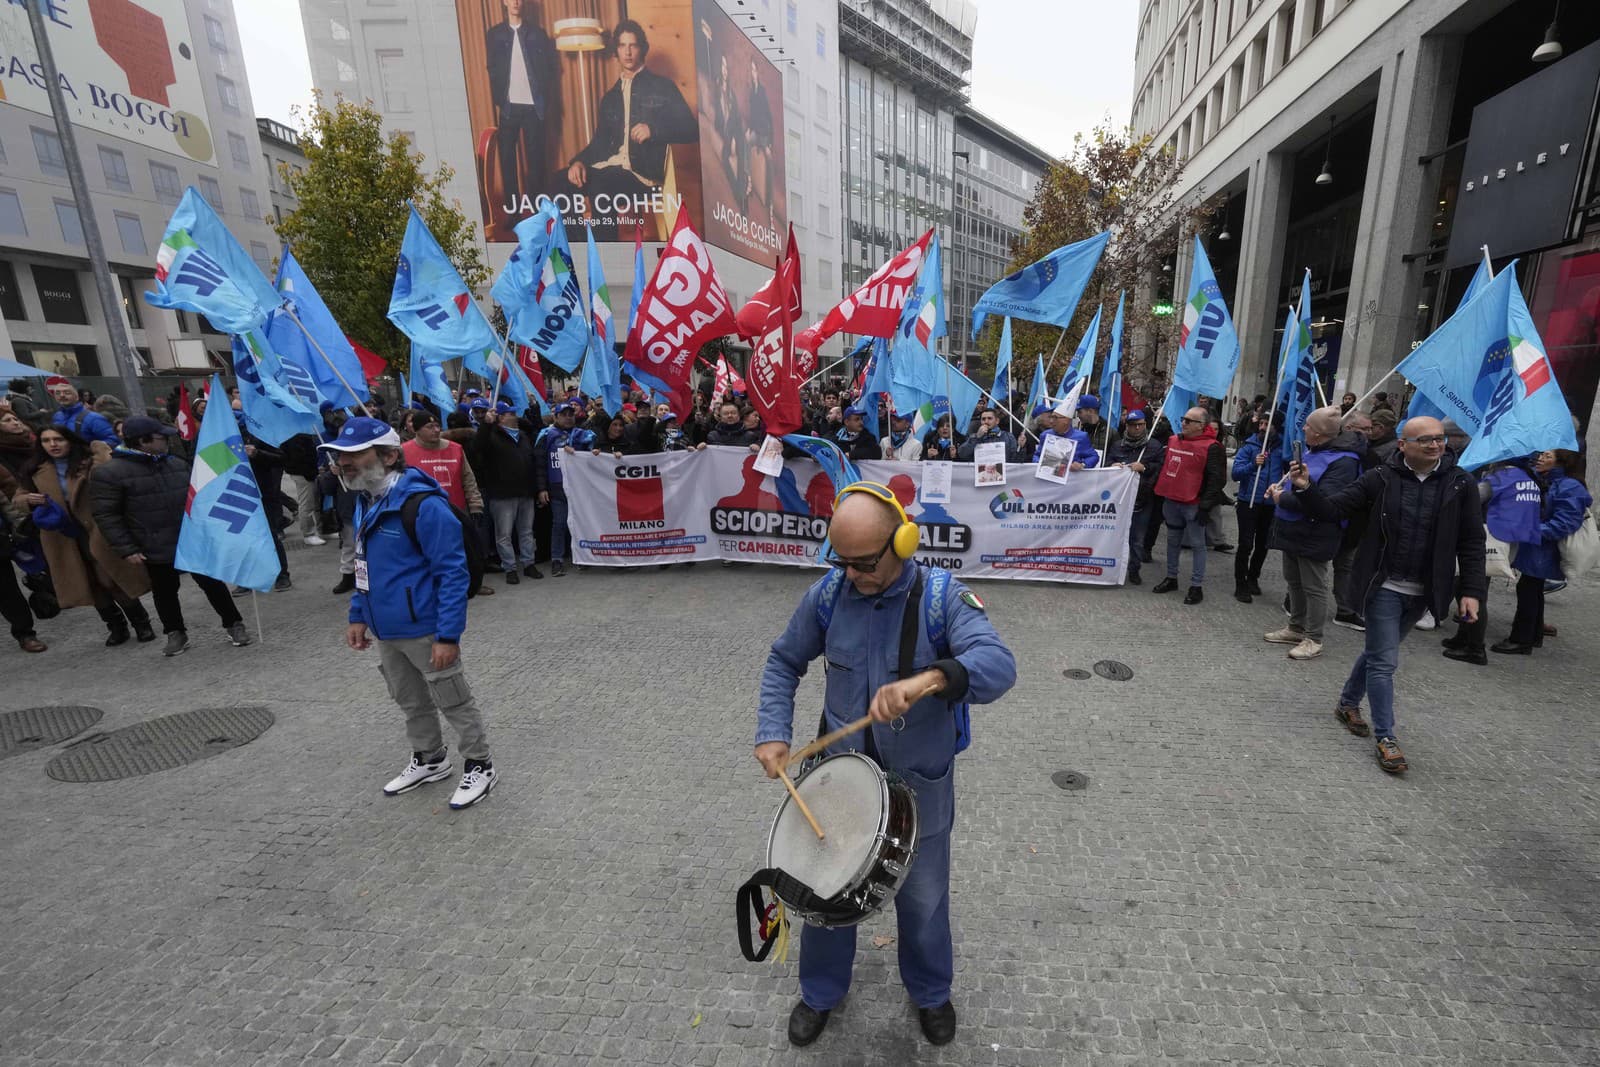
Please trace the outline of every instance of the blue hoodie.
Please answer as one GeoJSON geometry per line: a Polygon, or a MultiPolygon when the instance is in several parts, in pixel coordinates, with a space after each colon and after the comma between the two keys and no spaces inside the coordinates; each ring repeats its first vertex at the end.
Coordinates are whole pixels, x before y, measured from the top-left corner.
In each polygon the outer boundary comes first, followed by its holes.
{"type": "Polygon", "coordinates": [[[1261,451],[1261,438],[1259,432],[1250,436],[1236,453],[1232,465],[1232,478],[1240,484],[1238,501],[1251,505],[1268,504],[1266,489],[1283,477],[1284,467],[1281,449],[1275,447],[1270,450],[1266,463],[1258,468],[1254,462],[1256,457],[1261,451]],[[1259,482],[1256,475],[1259,469],[1260,473],[1259,482]]]}
{"type": "Polygon", "coordinates": [[[71,430],[87,441],[101,441],[114,448],[122,443],[115,433],[111,422],[104,416],[86,407],[83,403],[79,402],[69,407],[58,409],[52,417],[52,425],[71,430]]]}
{"type": "Polygon", "coordinates": [[[450,508],[447,496],[434,480],[419,470],[407,469],[387,494],[374,505],[362,498],[356,509],[357,542],[367,563],[369,591],[352,593],[348,621],[364,623],[379,640],[430,637],[441,643],[457,643],[465,627],[469,575],[460,522],[450,508]],[[417,514],[416,532],[421,551],[405,530],[399,511],[409,496],[425,493],[417,514]]]}

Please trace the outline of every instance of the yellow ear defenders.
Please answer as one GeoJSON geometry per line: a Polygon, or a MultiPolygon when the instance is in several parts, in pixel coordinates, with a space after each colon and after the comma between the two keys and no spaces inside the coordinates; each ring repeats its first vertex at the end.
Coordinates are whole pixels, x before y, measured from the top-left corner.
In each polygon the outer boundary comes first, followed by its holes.
{"type": "Polygon", "coordinates": [[[911,559],[919,548],[919,531],[893,493],[888,487],[876,482],[859,481],[842,488],[834,499],[834,509],[848,495],[854,493],[864,493],[881,501],[897,515],[900,522],[893,535],[891,544],[895,555],[901,559],[911,559]]]}

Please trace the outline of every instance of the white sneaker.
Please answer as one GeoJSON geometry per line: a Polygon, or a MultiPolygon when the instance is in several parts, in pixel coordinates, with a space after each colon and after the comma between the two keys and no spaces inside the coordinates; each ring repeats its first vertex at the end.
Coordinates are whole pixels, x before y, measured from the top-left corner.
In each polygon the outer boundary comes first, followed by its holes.
{"type": "Polygon", "coordinates": [[[313,546],[321,546],[326,544],[326,540],[318,534],[313,533],[308,535],[304,538],[304,543],[313,546]]]}
{"type": "Polygon", "coordinates": [[[463,775],[448,805],[455,810],[467,808],[482,800],[491,790],[497,779],[497,773],[492,765],[486,766],[476,761],[468,761],[463,775]]]}
{"type": "Polygon", "coordinates": [[[1287,653],[1288,658],[1296,660],[1308,660],[1322,655],[1322,644],[1309,638],[1305,638],[1287,653]]]}
{"type": "Polygon", "coordinates": [[[1430,609],[1425,612],[1415,625],[1416,630],[1430,631],[1436,628],[1437,622],[1430,609]]]}
{"type": "Polygon", "coordinates": [[[411,761],[407,768],[383,787],[383,793],[387,796],[396,796],[428,783],[439,781],[449,777],[452,771],[447,754],[441,753],[430,762],[425,762],[428,754],[414,753],[411,761]]]}
{"type": "Polygon", "coordinates": [[[1288,627],[1264,634],[1264,640],[1269,643],[1288,644],[1298,645],[1305,640],[1305,634],[1288,627]]]}

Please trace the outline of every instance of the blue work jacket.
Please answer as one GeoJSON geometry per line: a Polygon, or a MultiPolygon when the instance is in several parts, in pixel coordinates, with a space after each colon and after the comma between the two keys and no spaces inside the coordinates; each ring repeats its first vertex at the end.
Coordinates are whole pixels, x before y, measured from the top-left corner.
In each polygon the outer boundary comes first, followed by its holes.
{"type": "MultiPolygon", "coordinates": [[[[812,660],[823,655],[827,671],[825,704],[826,730],[834,730],[862,718],[878,688],[898,679],[902,613],[915,576],[915,565],[907,562],[895,582],[879,595],[865,597],[847,580],[838,596],[827,631],[818,622],[818,597],[825,595],[826,576],[814,584],[802,599],[783,634],[773,644],[761,679],[756,744],[792,741],[796,689],[812,660]]],[[[928,641],[926,619],[920,620],[913,672],[938,666],[950,680],[945,691],[917,702],[896,724],[869,726],[882,765],[903,777],[918,795],[919,837],[947,832],[952,822],[954,798],[953,766],[957,737],[954,706],[963,703],[983,704],[995,701],[1016,683],[1016,661],[981,609],[963,599],[965,586],[951,578],[944,637],[950,655],[943,659],[928,641]]],[[[866,738],[859,732],[832,746],[831,753],[863,750],[866,738]]]]}

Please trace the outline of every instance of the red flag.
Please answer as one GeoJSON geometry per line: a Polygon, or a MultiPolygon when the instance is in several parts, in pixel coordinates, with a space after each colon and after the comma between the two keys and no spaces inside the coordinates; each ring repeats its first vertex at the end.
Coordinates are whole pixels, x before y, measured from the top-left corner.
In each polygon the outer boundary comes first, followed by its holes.
{"type": "Polygon", "coordinates": [[[778,436],[798,430],[802,424],[802,411],[793,348],[792,319],[788,312],[788,275],[779,265],[774,274],[775,289],[769,309],[765,333],[757,341],[750,358],[748,381],[750,402],[765,423],[769,434],[778,436]]]}
{"type": "Polygon", "coordinates": [[[866,336],[887,338],[894,335],[906,299],[914,285],[934,231],[930,229],[915,243],[891,259],[874,272],[861,287],[827,313],[821,322],[802,332],[796,339],[797,347],[802,347],[814,357],[821,344],[837,333],[844,331],[866,336]]]}
{"type": "Polygon", "coordinates": [[[180,383],[178,410],[176,424],[179,434],[184,441],[193,441],[197,438],[199,428],[194,416],[189,394],[185,383],[180,383]]]}
{"type": "Polygon", "coordinates": [[[784,275],[784,283],[788,286],[791,323],[802,316],[800,263],[791,222],[789,229],[787,247],[780,266],[769,279],[736,314],[740,335],[753,341],[766,331],[769,312],[774,303],[780,274],[784,275]]]}
{"type": "Polygon", "coordinates": [[[736,332],[738,328],[725,291],[716,273],[705,244],[690,224],[687,212],[680,211],[676,226],[641,297],[637,320],[628,340],[624,361],[638,372],[667,386],[678,403],[690,399],[690,375],[698,348],[712,338],[736,332]]]}
{"type": "Polygon", "coordinates": [[[517,344],[516,349],[516,355],[519,366],[537,391],[540,397],[548,401],[548,389],[543,375],[542,368],[538,354],[528,346],[517,344]]]}
{"type": "Polygon", "coordinates": [[[364,375],[370,383],[389,371],[388,365],[384,358],[347,336],[362,366],[364,375]]]}
{"type": "Polygon", "coordinates": [[[1149,406],[1148,401],[1129,385],[1125,378],[1120,381],[1122,410],[1124,413],[1140,409],[1148,410],[1149,406]]]}
{"type": "Polygon", "coordinates": [[[730,392],[748,393],[748,388],[744,379],[727,361],[724,356],[719,355],[715,370],[713,393],[714,398],[726,398],[730,392]]]}

